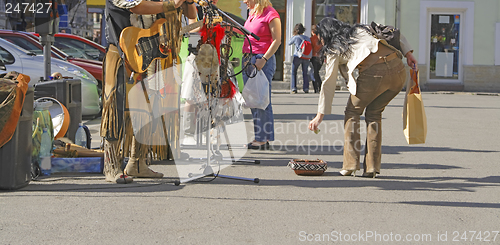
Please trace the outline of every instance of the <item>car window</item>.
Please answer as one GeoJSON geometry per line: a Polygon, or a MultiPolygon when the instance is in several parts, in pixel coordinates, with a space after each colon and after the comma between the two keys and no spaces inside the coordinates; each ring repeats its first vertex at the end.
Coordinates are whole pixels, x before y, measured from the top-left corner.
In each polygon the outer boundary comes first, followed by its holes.
{"type": "Polygon", "coordinates": [[[54,43],[54,46],[59,49],[63,51],[66,54],[76,58],[81,58],[88,59],[84,56],[86,55],[81,51],[77,49],[67,45],[63,43],[54,43]]]}
{"type": "Polygon", "coordinates": [[[1,36],[1,37],[18,46],[22,48],[35,53],[38,55],[42,55],[43,53],[42,49],[41,49],[34,44],[25,39],[21,37],[11,36],[1,36]]]}
{"type": "Polygon", "coordinates": [[[70,45],[65,42],[56,41],[54,44],[55,47],[63,51],[65,53],[76,58],[79,58],[88,59],[84,52],[70,45]]]}
{"type": "MultiPolygon", "coordinates": [[[[65,44],[68,49],[68,47],[76,49],[80,51],[80,55],[78,56],[74,55],[74,57],[82,58],[86,59],[99,60],[100,50],[94,47],[93,46],[81,41],[73,39],[61,37],[55,37],[55,45],[61,45],[65,44]]],[[[69,52],[64,51],[64,49],[60,48],[61,49],[65,52],[67,53],[69,52]]]]}
{"type": "Polygon", "coordinates": [[[15,59],[11,53],[1,47],[0,48],[0,56],[4,64],[7,65],[13,64],[15,61],[15,59]]]}

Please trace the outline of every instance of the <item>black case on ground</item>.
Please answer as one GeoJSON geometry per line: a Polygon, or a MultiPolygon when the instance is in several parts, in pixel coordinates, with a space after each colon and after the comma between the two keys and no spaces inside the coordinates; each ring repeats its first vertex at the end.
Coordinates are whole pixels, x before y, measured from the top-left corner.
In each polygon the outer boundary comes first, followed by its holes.
{"type": "Polygon", "coordinates": [[[2,147],[0,149],[0,189],[5,189],[9,190],[18,189],[27,186],[31,180],[31,166],[32,144],[32,125],[34,94],[33,88],[29,88],[26,95],[20,117],[15,131],[11,140],[2,147]]]}

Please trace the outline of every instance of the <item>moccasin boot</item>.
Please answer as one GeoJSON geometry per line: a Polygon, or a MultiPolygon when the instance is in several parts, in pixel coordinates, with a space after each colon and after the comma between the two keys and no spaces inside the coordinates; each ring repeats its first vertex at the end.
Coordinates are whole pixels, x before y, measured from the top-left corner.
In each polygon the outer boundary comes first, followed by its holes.
{"type": "Polygon", "coordinates": [[[115,176],[115,182],[118,184],[128,184],[133,182],[133,177],[121,174],[117,174],[119,175],[115,176]]]}
{"type": "Polygon", "coordinates": [[[146,160],[144,159],[133,158],[131,157],[128,162],[125,168],[125,174],[129,176],[137,177],[142,178],[161,178],[164,176],[162,173],[156,172],[150,169],[146,163],[146,160]]]}
{"type": "Polygon", "coordinates": [[[144,157],[138,157],[139,147],[139,144],[136,142],[135,137],[132,140],[131,150],[129,159],[124,171],[125,175],[142,178],[162,178],[164,174],[153,171],[149,168],[144,157]]]}

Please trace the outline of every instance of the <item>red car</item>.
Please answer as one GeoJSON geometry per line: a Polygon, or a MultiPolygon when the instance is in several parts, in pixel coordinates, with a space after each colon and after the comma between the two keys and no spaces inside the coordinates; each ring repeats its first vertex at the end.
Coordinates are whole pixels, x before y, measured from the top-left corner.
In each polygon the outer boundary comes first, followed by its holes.
{"type": "MultiPolygon", "coordinates": [[[[40,55],[43,54],[43,47],[39,41],[39,37],[30,33],[20,31],[4,30],[0,30],[0,37],[5,39],[12,43],[16,44],[16,45],[40,55]]],[[[53,46],[52,47],[52,57],[60,59],[65,60],[86,70],[98,80],[99,84],[98,86],[101,87],[103,78],[102,62],[97,60],[91,60],[79,58],[76,58],[65,53],[53,46]]]]}
{"type": "MultiPolygon", "coordinates": [[[[80,36],[75,35],[66,33],[57,33],[54,35],[55,39],[54,46],[67,54],[72,56],[76,58],[79,58],[102,61],[104,57],[106,52],[105,47],[97,43],[87,39],[80,36]]],[[[33,33],[34,35],[39,36],[37,33],[33,33]]]]}

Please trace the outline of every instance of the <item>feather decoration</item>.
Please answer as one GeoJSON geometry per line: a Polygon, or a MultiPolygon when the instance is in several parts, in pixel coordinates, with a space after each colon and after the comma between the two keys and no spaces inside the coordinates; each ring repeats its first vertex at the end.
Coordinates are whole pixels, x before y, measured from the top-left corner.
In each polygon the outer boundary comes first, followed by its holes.
{"type": "Polygon", "coordinates": [[[207,43],[211,44],[216,48],[218,55],[219,61],[219,65],[220,63],[220,47],[223,37],[224,39],[225,33],[225,29],[220,26],[220,24],[217,24],[217,25],[210,28],[205,24],[201,29],[200,32],[202,43],[207,43]]]}

